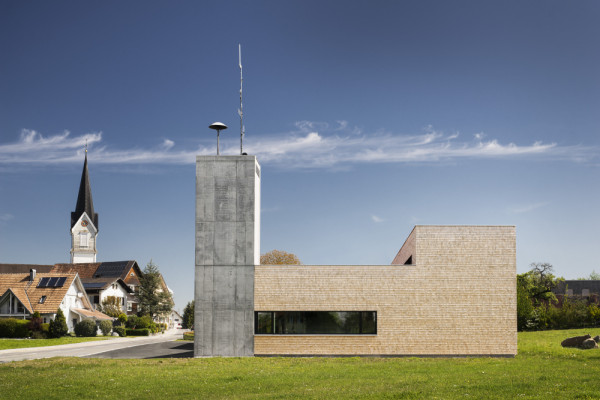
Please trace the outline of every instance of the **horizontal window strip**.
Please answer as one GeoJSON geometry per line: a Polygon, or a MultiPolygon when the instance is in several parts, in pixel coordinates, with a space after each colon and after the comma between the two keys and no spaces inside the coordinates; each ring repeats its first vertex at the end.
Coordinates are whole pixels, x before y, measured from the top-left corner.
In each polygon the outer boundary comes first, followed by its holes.
{"type": "Polygon", "coordinates": [[[370,335],[377,334],[377,311],[255,311],[255,334],[266,334],[289,335],[300,334],[343,335],[370,335]]]}

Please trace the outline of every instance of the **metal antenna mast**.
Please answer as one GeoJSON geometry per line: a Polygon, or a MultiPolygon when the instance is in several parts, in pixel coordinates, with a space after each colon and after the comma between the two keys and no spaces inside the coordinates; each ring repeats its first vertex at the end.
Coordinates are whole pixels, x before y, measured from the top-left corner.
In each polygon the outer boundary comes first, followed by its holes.
{"type": "Polygon", "coordinates": [[[241,44],[239,44],[239,57],[240,79],[240,108],[238,109],[238,113],[240,117],[240,155],[243,155],[243,139],[245,132],[245,131],[243,123],[243,106],[242,99],[243,77],[242,71],[241,52],[241,44]]]}

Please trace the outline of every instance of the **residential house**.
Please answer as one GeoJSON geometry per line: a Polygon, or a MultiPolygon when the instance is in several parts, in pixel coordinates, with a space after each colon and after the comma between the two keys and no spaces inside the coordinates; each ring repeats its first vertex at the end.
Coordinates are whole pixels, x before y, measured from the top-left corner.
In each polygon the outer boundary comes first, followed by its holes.
{"type": "Polygon", "coordinates": [[[28,273],[16,273],[0,274],[0,318],[12,318],[29,319],[34,312],[40,312],[44,324],[54,319],[59,308],[61,309],[66,319],[68,328],[71,333],[76,323],[86,319],[98,320],[111,319],[111,317],[94,310],[87,297],[84,286],[77,273],[38,273],[34,268],[28,273]]]}

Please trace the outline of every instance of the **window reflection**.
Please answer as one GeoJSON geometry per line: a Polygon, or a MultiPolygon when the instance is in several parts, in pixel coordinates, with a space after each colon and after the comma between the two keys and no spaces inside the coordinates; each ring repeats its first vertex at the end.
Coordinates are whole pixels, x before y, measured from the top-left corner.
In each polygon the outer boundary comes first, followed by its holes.
{"type": "Polygon", "coordinates": [[[281,312],[263,311],[259,311],[255,313],[255,334],[302,334],[377,334],[377,320],[375,311],[286,311],[281,312]]]}

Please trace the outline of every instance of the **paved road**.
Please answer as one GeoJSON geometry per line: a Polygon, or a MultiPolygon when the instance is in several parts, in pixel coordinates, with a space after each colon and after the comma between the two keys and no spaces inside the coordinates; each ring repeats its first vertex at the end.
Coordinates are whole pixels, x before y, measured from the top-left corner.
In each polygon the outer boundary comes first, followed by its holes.
{"type": "MultiPolygon", "coordinates": [[[[182,330],[170,330],[161,335],[146,337],[137,337],[117,338],[106,340],[54,346],[18,349],[0,351],[0,362],[19,361],[24,360],[57,357],[95,357],[95,355],[105,358],[153,358],[168,357],[190,351],[184,348],[176,347],[181,344],[192,344],[187,342],[176,342],[176,340],[182,338],[182,330]],[[130,354],[132,357],[118,357],[119,354],[130,354]],[[164,343],[173,343],[172,348],[164,343]]],[[[180,354],[179,357],[187,357],[180,354]]],[[[191,349],[193,354],[193,344],[191,349]]]]}
{"type": "Polygon", "coordinates": [[[193,342],[172,341],[166,342],[147,344],[99,353],[84,357],[93,358],[129,359],[133,359],[172,358],[190,358],[194,357],[193,352],[193,342]]]}

